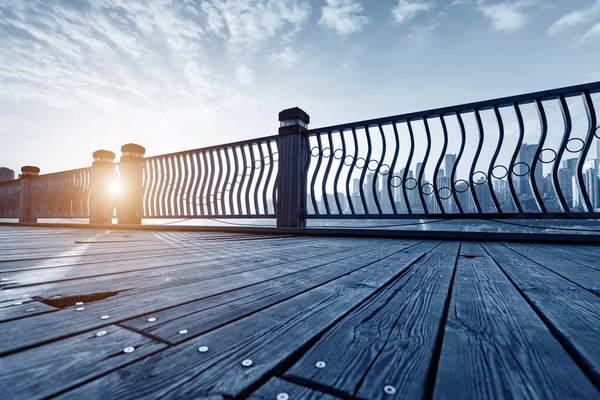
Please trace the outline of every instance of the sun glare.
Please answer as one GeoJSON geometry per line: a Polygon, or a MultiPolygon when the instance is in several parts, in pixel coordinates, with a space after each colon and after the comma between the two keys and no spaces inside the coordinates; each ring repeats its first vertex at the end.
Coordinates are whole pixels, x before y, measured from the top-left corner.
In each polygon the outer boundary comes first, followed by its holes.
{"type": "Polygon", "coordinates": [[[121,183],[119,179],[117,178],[115,178],[111,183],[109,188],[112,195],[116,195],[120,193],[121,189],[121,183]]]}

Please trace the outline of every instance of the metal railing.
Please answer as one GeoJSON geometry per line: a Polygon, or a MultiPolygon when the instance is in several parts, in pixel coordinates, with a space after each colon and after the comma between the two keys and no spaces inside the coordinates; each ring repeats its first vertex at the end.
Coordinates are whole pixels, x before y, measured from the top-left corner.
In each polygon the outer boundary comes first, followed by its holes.
{"type": "Polygon", "coordinates": [[[275,218],[275,201],[277,189],[278,163],[277,136],[272,136],[224,145],[151,157],[144,159],[143,185],[144,189],[143,210],[143,218],[206,218],[210,217],[233,218],[275,218]]]}
{"type": "Polygon", "coordinates": [[[311,156],[307,169],[308,193],[307,218],[420,218],[450,214],[454,218],[598,218],[600,206],[598,186],[598,168],[600,128],[596,113],[599,100],[593,94],[600,91],[600,82],[590,84],[370,120],[310,130],[303,133],[311,156]],[[549,113],[554,117],[559,113],[563,122],[549,124],[549,113]],[[590,164],[590,150],[595,140],[597,153],[590,164]],[[531,124],[526,118],[537,112],[538,124],[531,124]],[[585,124],[581,123],[581,113],[585,113],[585,124]]]}
{"type": "Polygon", "coordinates": [[[89,218],[90,214],[89,205],[91,168],[84,168],[73,170],[43,175],[41,175],[31,180],[30,209],[31,216],[35,218],[89,218]]]}
{"type": "Polygon", "coordinates": [[[20,200],[21,182],[18,180],[12,180],[10,181],[0,182],[0,218],[18,218],[20,209],[20,200]]]}

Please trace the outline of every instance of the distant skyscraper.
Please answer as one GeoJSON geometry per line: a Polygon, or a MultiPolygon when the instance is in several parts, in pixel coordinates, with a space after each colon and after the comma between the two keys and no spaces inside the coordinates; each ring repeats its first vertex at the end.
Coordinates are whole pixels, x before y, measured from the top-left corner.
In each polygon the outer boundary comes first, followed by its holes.
{"type": "MultiPolygon", "coordinates": [[[[516,166],[515,170],[517,175],[522,175],[516,177],[516,190],[524,207],[523,207],[525,211],[537,211],[537,207],[535,203],[532,187],[533,183],[531,179],[531,168],[538,146],[537,144],[522,144],[518,156],[517,163],[523,163],[516,166]]],[[[534,176],[535,176],[536,185],[539,189],[543,183],[543,168],[541,163],[538,163],[536,169],[534,176]]]]}
{"type": "Polygon", "coordinates": [[[454,166],[456,162],[456,155],[454,154],[446,154],[445,159],[445,166],[446,176],[450,178],[452,178],[452,172],[454,168],[454,166]]]}
{"type": "Polygon", "coordinates": [[[14,180],[15,178],[15,172],[9,168],[1,167],[0,170],[0,182],[14,180]]]}

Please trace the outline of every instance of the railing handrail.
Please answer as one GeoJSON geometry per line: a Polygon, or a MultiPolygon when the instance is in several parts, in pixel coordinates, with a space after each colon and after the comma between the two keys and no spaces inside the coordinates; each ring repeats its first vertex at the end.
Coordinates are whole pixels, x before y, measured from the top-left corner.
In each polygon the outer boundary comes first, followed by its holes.
{"type": "Polygon", "coordinates": [[[92,169],[92,167],[81,167],[83,168],[79,168],[63,171],[54,172],[46,174],[41,174],[37,176],[39,178],[57,176],[55,175],[60,175],[74,173],[92,169]]]}
{"type": "Polygon", "coordinates": [[[144,160],[151,160],[166,157],[174,157],[186,154],[200,152],[204,152],[221,149],[225,149],[242,146],[248,144],[261,143],[277,139],[279,135],[271,135],[262,137],[233,142],[217,145],[213,145],[205,147],[175,152],[151,156],[149,157],[144,157],[144,160]]]}
{"type": "Polygon", "coordinates": [[[566,97],[571,97],[579,95],[587,91],[594,93],[600,92],[600,81],[595,82],[536,92],[497,98],[483,101],[466,103],[459,105],[449,106],[421,111],[412,112],[390,116],[347,123],[338,124],[319,128],[312,128],[301,133],[304,135],[311,135],[323,132],[334,132],[347,129],[384,125],[435,116],[456,114],[458,112],[470,112],[476,109],[481,111],[493,108],[495,105],[500,108],[510,106],[517,102],[519,105],[533,103],[538,99],[542,101],[555,99],[562,95],[566,97]]]}

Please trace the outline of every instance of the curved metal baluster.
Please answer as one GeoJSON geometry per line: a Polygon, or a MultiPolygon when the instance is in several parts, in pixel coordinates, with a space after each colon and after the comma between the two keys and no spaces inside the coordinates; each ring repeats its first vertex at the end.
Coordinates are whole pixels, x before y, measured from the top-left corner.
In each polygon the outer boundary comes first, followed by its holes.
{"type": "MultiPolygon", "coordinates": [[[[255,212],[251,212],[251,204],[250,200],[251,196],[250,195],[251,187],[254,182],[254,165],[255,157],[252,143],[248,145],[250,156],[249,164],[250,168],[250,174],[248,178],[248,182],[246,188],[246,203],[248,214],[253,215],[259,214],[257,209],[255,212]]],[[[247,169],[245,167],[245,172],[247,169]]],[[[255,190],[256,192],[256,187],[255,190]]]]}
{"type": "Polygon", "coordinates": [[[160,166],[159,194],[159,202],[160,216],[163,217],[167,215],[166,200],[165,201],[166,195],[166,186],[168,177],[167,176],[166,167],[167,161],[165,157],[161,157],[159,160],[160,166]]]}
{"type": "Polygon", "coordinates": [[[424,213],[429,215],[429,211],[427,207],[422,188],[422,181],[424,176],[430,153],[431,149],[431,135],[429,125],[425,116],[423,121],[425,128],[427,143],[427,147],[423,161],[421,169],[419,172],[418,183],[418,188],[419,196],[423,206],[424,213]]]}
{"type": "Polygon", "coordinates": [[[178,201],[174,203],[174,210],[176,210],[176,204],[179,207],[178,212],[174,212],[178,216],[185,215],[183,200],[185,195],[183,192],[182,181],[185,182],[185,177],[187,174],[184,175],[182,166],[181,161],[182,155],[176,156],[177,164],[177,182],[175,194],[178,201]]]}
{"type": "Polygon", "coordinates": [[[512,156],[508,171],[509,177],[508,182],[510,191],[514,201],[519,213],[523,213],[523,210],[517,195],[515,191],[513,179],[513,172],[516,160],[522,144],[524,136],[524,124],[520,108],[516,101],[513,105],[517,116],[519,127],[519,137],[516,148],[512,156]]]}
{"type": "Polygon", "coordinates": [[[144,170],[143,168],[145,178],[144,181],[144,198],[143,196],[144,211],[143,216],[151,216],[150,197],[150,192],[152,187],[151,185],[152,181],[151,174],[152,173],[151,166],[151,160],[145,159],[144,162],[144,170]]]}
{"type": "Polygon", "coordinates": [[[155,158],[151,160],[152,180],[152,186],[150,196],[151,212],[149,216],[153,216],[154,217],[159,216],[158,193],[159,179],[158,162],[159,161],[155,158]]]}
{"type": "Polygon", "coordinates": [[[393,172],[395,168],[399,154],[400,149],[399,136],[397,129],[396,122],[392,123],[394,133],[395,141],[395,149],[393,158],[390,167],[388,174],[387,185],[389,198],[392,208],[393,214],[398,214],[394,198],[392,192],[391,187],[391,183],[393,175],[393,172]]]}
{"type": "Polygon", "coordinates": [[[593,205],[589,197],[589,194],[585,185],[585,181],[583,177],[583,168],[594,138],[595,130],[597,126],[597,120],[594,106],[589,89],[583,93],[585,101],[584,103],[588,120],[588,131],[586,136],[584,149],[582,151],[579,160],[577,173],[580,186],[580,190],[588,212],[593,212],[593,205]]]}
{"type": "Polygon", "coordinates": [[[211,176],[212,172],[209,168],[205,150],[200,154],[202,154],[202,181],[199,200],[200,203],[201,215],[210,215],[208,204],[207,184],[208,182],[209,176],[211,176]]]}
{"type": "Polygon", "coordinates": [[[192,207],[193,205],[192,211],[192,215],[196,216],[199,215],[198,209],[199,207],[198,195],[198,191],[200,186],[201,172],[201,165],[199,153],[195,152],[191,154],[191,162],[194,175],[195,179],[194,180],[194,185],[192,193],[190,200],[192,207]]]}
{"type": "Polygon", "coordinates": [[[488,170],[488,187],[490,191],[491,197],[497,212],[502,213],[503,211],[497,197],[496,193],[494,189],[492,180],[493,176],[493,170],[496,166],[496,162],[502,146],[504,138],[504,128],[503,123],[499,109],[497,105],[492,106],[498,123],[499,131],[499,137],[497,145],[494,153],[491,160],[488,170]]]}
{"type": "MultiPolygon", "coordinates": [[[[241,145],[240,148],[242,159],[241,180],[238,193],[238,197],[240,200],[240,211],[242,210],[241,205],[241,200],[243,193],[244,184],[246,181],[246,171],[248,166],[247,163],[246,152],[244,148],[245,145],[241,145]]],[[[248,198],[246,196],[246,204],[245,202],[246,207],[245,212],[242,212],[243,215],[251,215],[248,198]]],[[[249,186],[250,182],[247,185],[249,186]]]]}
{"type": "Polygon", "coordinates": [[[184,162],[186,166],[186,175],[188,178],[187,182],[188,182],[185,192],[186,199],[185,203],[186,209],[186,215],[189,216],[193,215],[192,202],[193,201],[192,196],[192,192],[194,184],[194,166],[193,162],[192,153],[187,153],[189,154],[184,155],[184,162]]]}
{"type": "MultiPolygon", "coordinates": [[[[344,165],[343,162],[345,155],[346,149],[345,142],[343,136],[343,128],[340,132],[340,137],[342,145],[342,156],[336,173],[334,179],[333,188],[334,186],[334,195],[337,207],[340,215],[344,215],[344,209],[343,211],[340,202],[338,190],[337,190],[339,182],[339,178],[344,165]]],[[[333,154],[333,147],[331,157],[333,160],[334,152],[333,154]]]]}
{"type": "Polygon", "coordinates": [[[174,157],[171,156],[168,158],[169,162],[169,172],[167,180],[168,194],[167,204],[168,208],[168,216],[174,216],[175,203],[176,197],[175,176],[177,172],[175,165],[174,157]]]}
{"type": "MultiPolygon", "coordinates": [[[[257,214],[261,214],[259,206],[259,196],[260,198],[259,191],[262,184],[263,186],[263,190],[266,186],[266,182],[263,182],[264,173],[264,169],[265,169],[263,164],[264,160],[264,154],[262,146],[262,143],[257,143],[257,147],[259,152],[260,162],[260,169],[259,174],[257,178],[257,182],[256,187],[254,193],[255,205],[257,214]]],[[[264,211],[263,215],[267,214],[267,206],[265,201],[264,203],[264,211]]],[[[263,192],[264,195],[264,189],[263,192]]]]}
{"type": "Polygon", "coordinates": [[[559,103],[565,127],[562,140],[553,168],[552,179],[553,177],[553,185],[557,196],[564,212],[568,213],[570,212],[570,208],[564,196],[560,185],[559,174],[560,164],[571,134],[572,126],[572,122],[569,109],[564,95],[559,95],[559,103]]]}
{"type": "MultiPolygon", "coordinates": [[[[234,146],[236,147],[232,147],[233,158],[234,162],[234,170],[231,191],[232,200],[234,195],[234,190],[239,183],[241,183],[243,178],[238,183],[237,180],[239,173],[239,161],[238,150],[239,146],[234,146]]],[[[237,187],[236,198],[236,202],[238,207],[236,212],[232,211],[232,215],[239,215],[243,214],[242,211],[241,198],[240,194],[241,188],[240,184],[238,189],[237,187]]]]}
{"type": "MultiPolygon", "coordinates": [[[[411,121],[407,119],[407,126],[409,134],[410,142],[410,149],[409,154],[406,165],[404,171],[403,180],[402,184],[404,197],[407,208],[408,214],[412,214],[412,209],[408,195],[406,184],[408,177],[409,170],[411,165],[414,153],[415,142],[414,141],[414,133],[412,127],[411,121]]],[[[417,186],[415,189],[418,189],[418,183],[417,186]]]]}
{"type": "MultiPolygon", "coordinates": [[[[322,160],[322,146],[319,132],[315,136],[317,140],[318,147],[319,153],[316,166],[311,180],[311,198],[314,210],[316,215],[321,215],[316,201],[315,188],[316,179],[319,172],[322,160]]],[[[309,148],[309,152],[311,152],[311,158],[312,156],[312,149],[309,148]]]]}
{"type": "Polygon", "coordinates": [[[460,112],[459,110],[456,114],[457,119],[461,133],[461,146],[458,154],[454,164],[451,176],[451,184],[453,196],[458,209],[460,214],[464,213],[464,210],[458,196],[455,186],[456,178],[456,174],[459,163],[463,156],[466,143],[466,131],[464,123],[460,112]]]}
{"type": "Polygon", "coordinates": [[[367,143],[367,154],[365,158],[365,164],[361,175],[360,182],[361,197],[363,201],[364,210],[367,215],[372,214],[368,208],[364,192],[364,179],[366,175],[368,170],[368,166],[370,159],[372,151],[371,141],[370,138],[370,134],[368,126],[364,126],[367,143]]]}
{"type": "Polygon", "coordinates": [[[475,181],[474,179],[475,169],[480,156],[483,145],[483,139],[484,141],[483,132],[483,125],[480,114],[479,109],[475,109],[474,112],[476,119],[479,135],[479,139],[477,148],[474,159],[471,165],[469,181],[470,183],[472,196],[478,213],[481,215],[482,211],[476,189],[475,181]]]}
{"type": "Polygon", "coordinates": [[[217,179],[215,183],[215,187],[214,204],[215,214],[222,215],[227,214],[225,213],[224,198],[224,188],[222,187],[223,169],[222,157],[221,156],[222,149],[214,150],[215,156],[218,162],[218,167],[219,171],[217,179]],[[218,199],[218,193],[221,192],[221,200],[218,199]],[[219,202],[221,204],[221,208],[219,212],[219,202]]]}
{"type": "Polygon", "coordinates": [[[214,188],[213,184],[215,176],[215,172],[216,168],[214,160],[214,150],[208,150],[208,159],[210,162],[210,167],[209,180],[207,190],[206,201],[208,209],[208,215],[217,215],[216,204],[216,193],[214,193],[214,188]]]}
{"type": "Polygon", "coordinates": [[[441,213],[444,214],[446,213],[440,198],[439,194],[438,181],[439,171],[447,151],[448,139],[448,133],[446,123],[443,115],[439,115],[440,120],[443,132],[444,141],[442,150],[434,171],[433,182],[434,192],[433,194],[435,198],[441,213]]]}
{"type": "MultiPolygon", "coordinates": [[[[352,215],[356,215],[352,199],[351,184],[352,176],[352,172],[354,168],[354,161],[353,161],[350,166],[346,179],[346,194],[347,196],[349,209],[352,215]]],[[[346,147],[346,143],[344,135],[344,129],[340,129],[340,134],[342,142],[342,149],[343,153],[341,161],[342,168],[345,164],[346,154],[347,149],[346,147]]],[[[356,147],[355,152],[353,159],[354,160],[356,159],[356,147]]]]}
{"type": "Polygon", "coordinates": [[[538,113],[540,119],[541,131],[540,139],[533,159],[530,171],[530,182],[531,188],[539,208],[541,212],[546,213],[547,211],[545,205],[541,196],[538,188],[536,179],[535,174],[538,164],[540,155],[547,136],[548,128],[547,119],[546,115],[541,99],[537,98],[536,101],[536,105],[538,113]]]}
{"type": "MultiPolygon", "coordinates": [[[[322,183],[322,189],[323,197],[327,216],[332,214],[330,209],[329,202],[327,194],[326,185],[329,178],[329,174],[333,160],[333,145],[330,131],[328,131],[327,134],[329,145],[330,152],[330,156],[323,176],[322,183]]],[[[334,192],[336,192],[338,188],[333,188],[334,192]]]]}
{"type": "Polygon", "coordinates": [[[378,179],[378,175],[380,175],[380,169],[382,165],[385,158],[386,150],[386,144],[385,135],[382,128],[381,124],[378,124],[378,128],[380,132],[382,140],[382,146],[381,157],[378,163],[378,165],[375,171],[372,188],[376,207],[379,215],[383,214],[380,202],[378,196],[377,185],[378,179]]]}
{"type": "MultiPolygon", "coordinates": [[[[350,173],[351,176],[353,171],[356,166],[357,161],[359,157],[358,143],[356,131],[354,127],[352,129],[352,134],[355,152],[354,150],[354,157],[351,169],[349,173],[350,173]]],[[[366,204],[366,202],[362,188],[362,181],[360,177],[359,179],[359,193],[364,212],[365,213],[367,213],[366,204]]]]}
{"type": "MultiPolygon", "coordinates": [[[[268,154],[269,166],[267,174],[265,180],[265,184],[263,190],[263,200],[265,208],[265,214],[271,214],[269,210],[268,203],[268,188],[270,183],[272,179],[272,174],[274,165],[273,154],[271,147],[270,142],[266,142],[266,146],[268,154]]],[[[274,197],[273,200],[274,202],[274,197]]]]}
{"type": "Polygon", "coordinates": [[[227,171],[224,179],[222,191],[222,206],[224,213],[229,215],[233,215],[233,207],[232,194],[231,190],[233,185],[230,183],[231,175],[230,150],[229,148],[223,148],[223,157],[225,158],[226,170],[227,171]],[[225,198],[227,197],[229,201],[229,208],[230,206],[228,213],[226,210],[227,204],[225,198]],[[227,185],[229,185],[229,192],[227,189],[227,185]]]}

